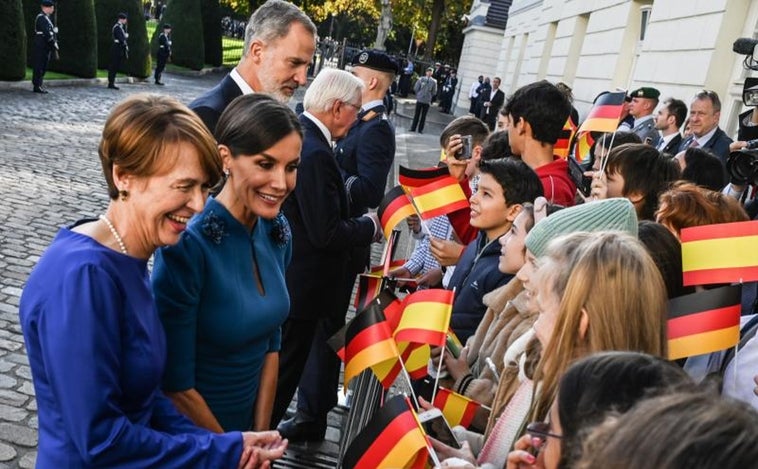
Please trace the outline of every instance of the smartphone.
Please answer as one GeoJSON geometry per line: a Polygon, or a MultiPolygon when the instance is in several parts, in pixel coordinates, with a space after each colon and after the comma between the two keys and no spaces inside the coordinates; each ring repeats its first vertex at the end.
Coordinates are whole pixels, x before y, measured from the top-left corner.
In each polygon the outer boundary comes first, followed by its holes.
{"type": "Polygon", "coordinates": [[[461,137],[462,147],[460,151],[456,153],[455,158],[461,160],[470,159],[472,156],[472,135],[465,135],[461,137]]]}
{"type": "Polygon", "coordinates": [[[592,178],[585,176],[583,169],[575,159],[569,156],[568,158],[568,163],[569,175],[582,194],[586,197],[590,196],[591,190],[592,178]]]}
{"type": "Polygon", "coordinates": [[[440,409],[434,408],[423,412],[418,415],[419,420],[427,435],[453,448],[460,449],[461,445],[450,428],[440,409]]]}

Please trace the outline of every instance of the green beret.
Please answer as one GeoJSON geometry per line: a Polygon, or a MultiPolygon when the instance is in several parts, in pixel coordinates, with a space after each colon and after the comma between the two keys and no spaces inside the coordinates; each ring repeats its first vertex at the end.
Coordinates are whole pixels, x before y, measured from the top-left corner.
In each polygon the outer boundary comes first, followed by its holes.
{"type": "Polygon", "coordinates": [[[636,98],[658,99],[661,93],[656,89],[651,87],[642,87],[629,93],[632,98],[638,97],[636,98]]]}

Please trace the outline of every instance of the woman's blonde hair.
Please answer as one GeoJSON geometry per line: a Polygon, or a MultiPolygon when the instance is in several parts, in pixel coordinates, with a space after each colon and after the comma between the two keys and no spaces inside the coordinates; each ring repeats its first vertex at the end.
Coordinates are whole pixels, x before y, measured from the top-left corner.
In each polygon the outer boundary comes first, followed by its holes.
{"type": "Polygon", "coordinates": [[[602,232],[593,234],[577,233],[558,238],[551,243],[548,249],[546,264],[554,264],[555,268],[548,267],[552,274],[543,280],[550,282],[553,292],[561,298],[558,317],[549,343],[545,346],[535,374],[535,382],[541,382],[541,388],[532,405],[532,420],[543,420],[555,397],[560,378],[575,359],[600,351],[636,351],[664,357],[666,353],[666,325],[667,295],[665,285],[655,264],[638,240],[622,232],[602,232]],[[579,333],[585,313],[589,323],[584,334],[579,333]]]}
{"type": "Polygon", "coordinates": [[[152,94],[136,94],[120,102],[112,111],[106,121],[98,151],[107,185],[109,197],[114,200],[120,195],[113,179],[113,168],[115,164],[127,174],[139,177],[149,177],[159,172],[172,162],[167,160],[167,155],[174,154],[166,151],[168,147],[181,143],[188,143],[197,150],[200,160],[200,164],[207,177],[208,188],[214,185],[220,180],[222,173],[222,165],[214,138],[196,114],[183,104],[174,98],[152,94]]]}

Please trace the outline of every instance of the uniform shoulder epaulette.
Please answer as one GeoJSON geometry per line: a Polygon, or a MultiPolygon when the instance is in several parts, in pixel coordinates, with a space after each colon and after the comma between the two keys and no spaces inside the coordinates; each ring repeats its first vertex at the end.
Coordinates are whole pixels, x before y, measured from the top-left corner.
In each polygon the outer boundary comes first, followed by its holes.
{"type": "Polygon", "coordinates": [[[368,111],[362,118],[361,120],[364,122],[367,122],[375,118],[378,114],[378,113],[372,110],[373,111],[368,111]]]}

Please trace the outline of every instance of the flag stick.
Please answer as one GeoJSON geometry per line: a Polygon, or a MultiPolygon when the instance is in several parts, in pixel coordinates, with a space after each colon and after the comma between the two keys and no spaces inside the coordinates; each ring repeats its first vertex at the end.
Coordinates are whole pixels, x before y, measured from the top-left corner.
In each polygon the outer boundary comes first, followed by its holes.
{"type": "Polygon", "coordinates": [[[389,271],[392,258],[393,246],[397,239],[400,232],[393,230],[392,233],[387,241],[386,248],[384,254],[384,258],[383,277],[389,277],[389,271]]]}
{"type": "Polygon", "coordinates": [[[423,232],[431,239],[432,235],[425,220],[424,219],[421,215],[419,210],[416,205],[415,200],[411,197],[409,196],[412,206],[419,217],[420,225],[422,229],[423,232]]]}
{"type": "MultiPolygon", "coordinates": [[[[434,402],[436,395],[438,387],[439,380],[439,376],[441,371],[442,362],[444,358],[445,349],[445,345],[443,343],[442,348],[442,352],[440,355],[440,360],[437,368],[432,395],[432,403],[434,402]]],[[[453,298],[455,298],[455,286],[453,289],[453,298]]],[[[448,326],[449,329],[449,323],[448,326]]]]}
{"type": "Polygon", "coordinates": [[[398,360],[401,366],[401,368],[409,386],[410,392],[412,397],[416,404],[416,408],[421,408],[417,397],[414,392],[411,380],[401,356],[398,353],[398,360]]]}

